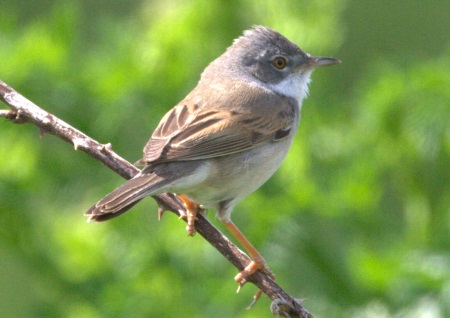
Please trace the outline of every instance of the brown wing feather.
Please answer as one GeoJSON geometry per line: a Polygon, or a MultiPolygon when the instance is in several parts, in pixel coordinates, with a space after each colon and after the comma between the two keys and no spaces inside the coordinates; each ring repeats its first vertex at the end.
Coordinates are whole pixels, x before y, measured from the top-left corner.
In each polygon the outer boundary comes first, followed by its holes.
{"type": "Polygon", "coordinates": [[[191,114],[193,114],[196,107],[196,105],[191,106],[184,104],[179,104],[170,110],[161,120],[158,126],[152,135],[152,136],[144,148],[144,157],[135,164],[142,165],[155,161],[160,158],[167,144],[170,142],[171,138],[184,129],[194,118],[191,114]]]}
{"type": "MultiPolygon", "coordinates": [[[[279,140],[289,135],[289,128],[293,126],[298,115],[298,105],[293,99],[273,94],[257,94],[259,100],[249,100],[245,98],[239,101],[233,100],[228,102],[238,103],[237,107],[232,107],[233,111],[228,109],[207,107],[203,109],[192,103],[187,99],[167,113],[163,118],[144,149],[144,158],[139,161],[140,164],[188,160],[195,160],[222,156],[254,148],[269,142],[279,140]],[[247,104],[256,102],[259,106],[258,113],[250,112],[247,104]]],[[[244,92],[243,96],[248,96],[248,92],[244,92]]],[[[216,104],[224,104],[223,100],[216,104]]],[[[210,100],[208,105],[214,105],[210,100]]]]}

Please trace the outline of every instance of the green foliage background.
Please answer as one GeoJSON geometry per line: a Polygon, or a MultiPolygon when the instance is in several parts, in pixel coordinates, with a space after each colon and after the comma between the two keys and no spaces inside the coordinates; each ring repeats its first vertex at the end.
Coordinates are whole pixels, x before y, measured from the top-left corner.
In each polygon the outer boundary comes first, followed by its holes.
{"type": "MultiPolygon", "coordinates": [[[[303,103],[302,122],[292,150],[279,172],[265,185],[235,208],[234,220],[265,257],[281,284],[289,293],[305,299],[304,304],[317,317],[450,317],[450,125],[450,59],[449,22],[450,2],[435,0],[364,1],[346,0],[125,1],[18,1],[6,0],[0,5],[0,78],[34,102],[101,142],[111,142],[114,150],[132,162],[140,158],[142,148],[163,114],[194,87],[203,68],[229,46],[232,40],[256,23],[273,27],[312,54],[342,58],[343,64],[314,72],[310,97],[303,103]]],[[[39,137],[39,131],[31,125],[19,126],[0,121],[0,316],[6,317],[268,317],[270,301],[264,297],[250,312],[245,310],[256,288],[249,285],[236,295],[235,269],[198,236],[187,238],[183,222],[168,214],[158,223],[155,203],[148,199],[117,220],[100,224],[87,224],[82,212],[123,181],[99,163],[52,136],[39,137]]],[[[208,217],[226,233],[211,211],[208,217]]]]}

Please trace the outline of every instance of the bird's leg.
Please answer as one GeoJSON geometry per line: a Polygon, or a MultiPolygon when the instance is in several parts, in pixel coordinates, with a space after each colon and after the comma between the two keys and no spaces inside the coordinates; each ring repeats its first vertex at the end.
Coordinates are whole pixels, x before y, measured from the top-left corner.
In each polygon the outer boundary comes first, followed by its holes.
{"type": "MultiPolygon", "coordinates": [[[[235,276],[235,281],[239,283],[240,287],[246,282],[247,278],[258,270],[264,271],[267,275],[273,279],[275,279],[275,275],[273,273],[269,268],[261,255],[256,249],[248,240],[244,235],[231,220],[225,221],[223,223],[234,237],[235,237],[248,253],[252,260],[249,265],[246,266],[239,274],[235,276]]],[[[251,306],[255,303],[261,294],[260,289],[255,295],[251,306]]]]}
{"type": "Polygon", "coordinates": [[[189,199],[184,195],[180,193],[179,197],[183,202],[186,209],[186,216],[182,216],[182,218],[186,218],[187,219],[187,223],[186,230],[187,231],[189,236],[194,236],[195,232],[195,222],[197,219],[197,214],[202,211],[202,209],[199,204],[189,199]]]}
{"type": "Polygon", "coordinates": [[[248,240],[244,235],[231,220],[223,223],[232,234],[239,242],[244,248],[252,259],[252,262],[241,272],[234,278],[236,282],[240,283],[258,270],[264,271],[272,278],[276,277],[271,271],[267,265],[265,261],[261,255],[256,249],[248,240]]]}

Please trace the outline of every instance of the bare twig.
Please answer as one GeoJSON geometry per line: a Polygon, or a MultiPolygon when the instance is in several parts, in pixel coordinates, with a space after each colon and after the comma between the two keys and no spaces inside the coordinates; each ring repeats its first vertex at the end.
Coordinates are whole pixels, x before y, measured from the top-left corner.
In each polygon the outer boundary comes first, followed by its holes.
{"type": "MultiPolygon", "coordinates": [[[[74,145],[75,150],[80,150],[99,161],[126,179],[130,179],[138,173],[140,170],[112,151],[110,144],[101,144],[49,113],[45,111],[18,93],[0,80],[0,99],[12,109],[10,110],[0,110],[0,116],[15,123],[31,123],[38,127],[43,133],[50,133],[74,145]]],[[[289,295],[266,274],[258,271],[248,279],[272,299],[271,310],[274,315],[288,317],[313,318],[302,306],[300,300],[296,299],[289,295]]],[[[251,261],[249,257],[238,248],[202,215],[201,214],[195,224],[195,230],[212,245],[241,272],[251,261]]],[[[175,195],[168,193],[153,197],[158,202],[160,214],[166,210],[179,214],[185,214],[185,209],[180,199],[175,195]]]]}

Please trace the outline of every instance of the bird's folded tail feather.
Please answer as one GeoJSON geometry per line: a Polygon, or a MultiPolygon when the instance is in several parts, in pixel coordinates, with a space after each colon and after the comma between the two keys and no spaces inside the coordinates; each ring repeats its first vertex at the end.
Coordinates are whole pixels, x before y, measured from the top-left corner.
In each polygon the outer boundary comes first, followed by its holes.
{"type": "Polygon", "coordinates": [[[89,217],[88,222],[95,221],[99,222],[108,220],[124,213],[130,209],[142,199],[146,196],[151,195],[167,185],[172,181],[160,177],[152,173],[148,174],[140,174],[125,183],[110,193],[93,206],[84,214],[89,217]]]}

